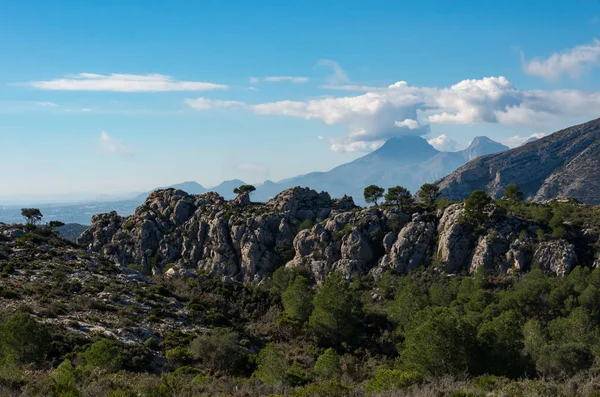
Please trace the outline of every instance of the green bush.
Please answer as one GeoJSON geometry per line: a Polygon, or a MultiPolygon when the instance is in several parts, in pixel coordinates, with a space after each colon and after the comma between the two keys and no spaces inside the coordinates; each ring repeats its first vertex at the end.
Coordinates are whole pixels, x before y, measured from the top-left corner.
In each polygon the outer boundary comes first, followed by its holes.
{"type": "Polygon", "coordinates": [[[253,375],[266,384],[273,385],[283,384],[285,380],[286,375],[289,365],[286,359],[275,344],[269,342],[260,352],[257,358],[257,368],[253,375]]]}
{"type": "Polygon", "coordinates": [[[41,363],[46,357],[50,350],[50,346],[51,339],[50,335],[44,326],[36,321],[29,313],[19,312],[9,316],[0,325],[0,354],[7,356],[13,356],[16,361],[23,363],[41,363]]]}
{"type": "Polygon", "coordinates": [[[424,380],[424,376],[416,372],[406,372],[384,368],[380,368],[371,379],[369,379],[366,385],[366,390],[368,394],[371,394],[397,390],[405,389],[421,382],[424,380]]]}
{"type": "Polygon", "coordinates": [[[4,360],[0,360],[0,385],[10,390],[18,390],[26,381],[24,376],[22,372],[18,366],[16,360],[13,355],[9,355],[4,358],[4,360]]]}
{"type": "Polygon", "coordinates": [[[107,339],[102,339],[89,346],[88,349],[82,355],[88,366],[99,368],[111,373],[119,371],[122,368],[124,360],[122,353],[122,348],[114,341],[107,339]]]}
{"type": "Polygon", "coordinates": [[[246,352],[238,345],[239,335],[231,330],[226,328],[216,328],[207,334],[199,336],[191,342],[189,350],[194,360],[199,360],[204,367],[214,372],[228,372],[233,373],[241,366],[246,356],[246,352]]]}
{"type": "Polygon", "coordinates": [[[340,357],[334,349],[328,348],[323,354],[318,357],[314,367],[314,372],[319,379],[333,379],[339,377],[340,373],[340,357]]]}
{"type": "Polygon", "coordinates": [[[312,220],[308,219],[300,223],[299,227],[298,225],[298,230],[300,231],[312,228],[314,224],[312,220]]]}
{"type": "Polygon", "coordinates": [[[309,323],[310,327],[318,338],[324,343],[332,345],[339,344],[343,342],[350,343],[355,343],[358,335],[359,327],[363,318],[363,302],[359,293],[346,281],[338,273],[329,273],[324,284],[315,297],[313,302],[314,309],[309,319],[309,323]]]}
{"type": "Polygon", "coordinates": [[[299,323],[303,323],[307,321],[313,309],[313,304],[312,302],[314,294],[310,286],[308,279],[302,276],[297,276],[289,285],[285,291],[281,296],[281,300],[287,317],[291,320],[299,323]]]}

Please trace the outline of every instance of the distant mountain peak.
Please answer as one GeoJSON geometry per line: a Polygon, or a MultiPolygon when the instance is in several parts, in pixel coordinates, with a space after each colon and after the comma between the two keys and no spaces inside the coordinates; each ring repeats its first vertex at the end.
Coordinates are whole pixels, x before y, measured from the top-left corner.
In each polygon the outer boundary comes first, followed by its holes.
{"type": "Polygon", "coordinates": [[[473,139],[468,147],[464,152],[465,154],[465,158],[469,161],[481,156],[494,153],[500,152],[509,149],[509,147],[502,144],[493,140],[486,136],[478,136],[473,139]]]}
{"type": "Polygon", "coordinates": [[[379,148],[375,150],[372,154],[382,157],[389,157],[396,158],[400,156],[407,158],[423,158],[423,156],[433,156],[439,152],[424,139],[424,138],[416,136],[397,136],[389,139],[379,148]]]}
{"type": "Polygon", "coordinates": [[[497,144],[499,143],[495,141],[486,136],[477,136],[475,137],[474,137],[469,146],[469,148],[472,147],[476,147],[481,145],[490,143],[497,144]]]}

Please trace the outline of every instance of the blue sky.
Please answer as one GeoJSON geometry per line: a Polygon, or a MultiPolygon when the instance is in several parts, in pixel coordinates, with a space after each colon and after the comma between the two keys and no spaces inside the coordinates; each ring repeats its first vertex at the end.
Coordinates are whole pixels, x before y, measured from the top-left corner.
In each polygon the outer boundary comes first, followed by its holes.
{"type": "Polygon", "coordinates": [[[393,135],[423,135],[441,150],[456,150],[466,146],[473,137],[482,134],[515,147],[533,134],[541,135],[600,115],[600,1],[583,1],[251,1],[25,1],[4,3],[0,19],[0,165],[0,196],[23,194],[39,195],[132,192],[193,179],[209,187],[225,179],[240,178],[256,184],[267,178],[276,180],[316,170],[326,170],[367,153],[393,135]]]}

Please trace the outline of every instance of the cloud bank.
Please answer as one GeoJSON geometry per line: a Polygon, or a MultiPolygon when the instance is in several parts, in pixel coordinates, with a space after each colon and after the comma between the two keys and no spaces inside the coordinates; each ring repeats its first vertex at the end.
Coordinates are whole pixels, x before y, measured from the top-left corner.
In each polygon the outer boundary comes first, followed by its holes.
{"type": "MultiPolygon", "coordinates": [[[[423,87],[413,86],[404,81],[400,81],[387,87],[376,88],[364,94],[297,101],[285,100],[254,104],[235,101],[225,101],[202,98],[186,100],[187,105],[199,110],[225,109],[244,109],[260,115],[275,115],[301,118],[309,120],[318,120],[327,125],[344,125],[349,128],[346,136],[332,139],[331,150],[342,151],[369,150],[381,142],[393,136],[411,135],[424,136],[430,132],[429,124],[451,125],[466,125],[484,123],[524,126],[532,128],[551,125],[562,117],[597,117],[600,106],[600,93],[575,90],[519,90],[504,76],[465,80],[446,88],[423,87]]],[[[441,147],[453,148],[452,142],[444,138],[433,141],[441,147]]]]}

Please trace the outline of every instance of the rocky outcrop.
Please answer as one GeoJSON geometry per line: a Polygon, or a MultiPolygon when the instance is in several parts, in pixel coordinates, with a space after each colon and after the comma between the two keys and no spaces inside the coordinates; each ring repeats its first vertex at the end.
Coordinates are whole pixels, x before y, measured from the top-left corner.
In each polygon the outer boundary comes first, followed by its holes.
{"type": "Polygon", "coordinates": [[[470,256],[472,247],[474,243],[472,225],[463,221],[464,211],[462,204],[454,204],[445,209],[441,217],[437,230],[439,238],[437,250],[437,258],[441,264],[450,272],[458,272],[465,267],[467,260],[470,256]]]}
{"type": "Polygon", "coordinates": [[[555,240],[557,241],[543,242],[541,243],[535,252],[533,258],[533,263],[535,263],[546,273],[559,276],[563,276],[567,274],[578,264],[578,260],[574,245],[570,244],[563,240],[555,240]]]}
{"type": "Polygon", "coordinates": [[[478,189],[487,191],[492,197],[500,197],[508,184],[514,183],[520,186],[527,197],[542,202],[551,199],[573,197],[585,203],[600,204],[600,180],[597,176],[597,170],[600,165],[600,118],[586,123],[565,129],[520,147],[494,154],[479,157],[469,162],[438,182],[442,195],[450,199],[462,199],[468,197],[471,192],[478,189]]]}
{"type": "Polygon", "coordinates": [[[402,273],[418,269],[418,267],[428,265],[431,259],[431,254],[433,250],[433,242],[435,231],[435,218],[431,216],[422,216],[416,215],[411,222],[404,226],[396,236],[392,233],[386,235],[384,247],[386,253],[382,258],[380,263],[374,274],[379,275],[383,271],[387,269],[402,273]]]}
{"type": "Polygon", "coordinates": [[[407,215],[397,210],[392,209],[381,211],[374,209],[367,209],[359,211],[349,211],[337,213],[325,221],[316,225],[310,229],[301,231],[294,239],[295,257],[286,265],[289,267],[308,266],[317,281],[322,282],[330,271],[339,271],[344,275],[349,278],[356,274],[364,273],[374,267],[384,250],[384,237],[391,228],[398,227],[408,219],[407,215]]]}
{"type": "Polygon", "coordinates": [[[474,272],[482,266],[495,274],[528,270],[535,261],[546,273],[558,275],[567,274],[577,263],[592,265],[594,248],[599,238],[593,229],[569,235],[582,237],[576,246],[564,240],[539,242],[533,238],[540,226],[505,211],[494,203],[485,208],[482,224],[475,226],[466,220],[463,204],[455,203],[436,213],[417,208],[409,215],[394,207],[357,209],[350,197],[334,200],[327,193],[296,187],[283,192],[265,204],[252,203],[245,193],[228,202],[214,192],[191,196],[178,189],[157,190],[131,216],[124,218],[113,212],[95,216],[93,225],[80,236],[78,242],[85,247],[101,253],[109,260],[124,267],[131,265],[140,266],[145,273],[178,277],[200,271],[251,282],[261,280],[282,266],[307,268],[318,283],[322,283],[330,272],[337,271],[349,279],[356,275],[370,273],[377,278],[387,271],[406,273],[432,264],[449,273],[474,272]]]}

